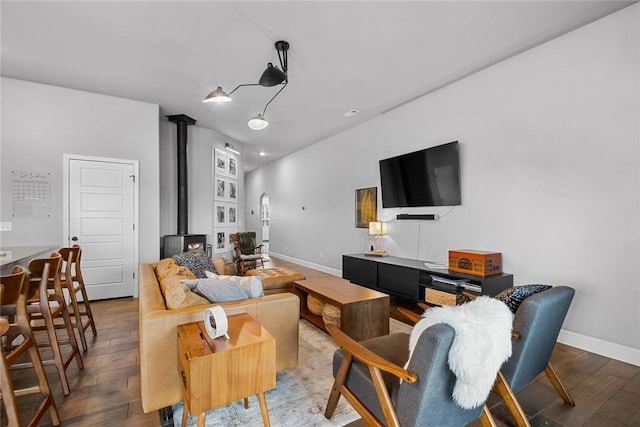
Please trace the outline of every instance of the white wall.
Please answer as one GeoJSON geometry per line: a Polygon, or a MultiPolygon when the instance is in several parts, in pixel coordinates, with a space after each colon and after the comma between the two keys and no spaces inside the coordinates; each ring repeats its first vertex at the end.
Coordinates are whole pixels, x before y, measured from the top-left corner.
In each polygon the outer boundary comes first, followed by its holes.
{"type": "MultiPolygon", "coordinates": [[[[454,140],[461,142],[462,206],[453,208],[391,209],[379,209],[379,219],[389,221],[388,234],[378,245],[397,256],[445,262],[448,249],[469,248],[503,252],[504,270],[514,274],[515,284],[540,283],[573,285],[577,292],[561,337],[562,341],[640,365],[640,149],[640,5],[635,5],[476,74],[251,173],[246,178],[247,209],[259,212],[258,199],[266,191],[271,201],[270,252],[340,270],[342,253],[362,252],[366,248],[365,231],[354,227],[354,189],[379,185],[378,160],[454,140]],[[438,221],[395,221],[398,212],[448,214],[438,221]]],[[[258,215],[247,215],[248,227],[258,229],[258,215]]]]}
{"type": "Polygon", "coordinates": [[[140,222],[139,227],[139,262],[157,261],[159,220],[158,141],[158,106],[153,104],[2,77],[0,81],[1,87],[1,158],[0,187],[2,191],[0,212],[1,222],[12,222],[13,231],[0,233],[2,246],[49,245],[67,245],[66,236],[62,236],[63,226],[63,154],[69,154],[135,160],[139,161],[140,222]],[[21,170],[51,173],[51,218],[12,218],[11,170],[21,170]]]}
{"type": "MultiPolygon", "coordinates": [[[[213,130],[196,125],[187,127],[188,214],[188,232],[192,234],[207,234],[207,244],[213,244],[214,218],[213,149],[218,148],[224,150],[225,142],[230,142],[238,151],[242,151],[242,144],[232,141],[213,130]]],[[[163,119],[160,123],[160,227],[160,236],[177,234],[177,137],[176,124],[163,119]]],[[[241,172],[238,177],[238,227],[241,231],[244,226],[244,177],[241,172]]],[[[228,251],[214,254],[232,260],[232,254],[228,251]]],[[[237,170],[242,171],[242,163],[239,158],[237,170]]]]}

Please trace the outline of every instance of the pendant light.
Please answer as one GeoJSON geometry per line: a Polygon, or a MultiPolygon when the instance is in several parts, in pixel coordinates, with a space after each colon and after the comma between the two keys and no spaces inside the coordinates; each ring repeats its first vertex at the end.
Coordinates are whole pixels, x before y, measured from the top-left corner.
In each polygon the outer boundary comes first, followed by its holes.
{"type": "Polygon", "coordinates": [[[239,88],[245,86],[254,86],[271,87],[279,85],[283,85],[281,89],[267,102],[262,112],[249,120],[247,125],[254,130],[261,130],[267,127],[269,123],[264,116],[269,105],[280,93],[288,85],[288,58],[287,54],[289,47],[289,43],[281,40],[276,42],[274,45],[278,54],[281,69],[269,62],[266,68],[260,77],[258,83],[246,84],[240,84],[227,94],[220,85],[205,97],[202,102],[207,103],[227,103],[232,100],[231,95],[239,88]]]}

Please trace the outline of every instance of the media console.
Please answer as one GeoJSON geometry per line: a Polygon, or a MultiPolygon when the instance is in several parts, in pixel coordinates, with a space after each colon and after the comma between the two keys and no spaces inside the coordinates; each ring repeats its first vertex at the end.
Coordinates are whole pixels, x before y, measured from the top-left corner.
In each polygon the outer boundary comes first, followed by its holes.
{"type": "Polygon", "coordinates": [[[513,286],[513,275],[505,273],[489,276],[478,276],[455,272],[445,269],[431,269],[425,266],[424,261],[390,256],[384,257],[374,257],[361,254],[343,255],[342,270],[343,278],[353,283],[398,297],[416,302],[425,302],[425,290],[428,288],[453,294],[459,294],[462,290],[453,286],[440,286],[432,283],[431,274],[450,279],[466,279],[470,283],[481,287],[482,292],[471,292],[480,295],[494,296],[503,290],[513,286]]]}

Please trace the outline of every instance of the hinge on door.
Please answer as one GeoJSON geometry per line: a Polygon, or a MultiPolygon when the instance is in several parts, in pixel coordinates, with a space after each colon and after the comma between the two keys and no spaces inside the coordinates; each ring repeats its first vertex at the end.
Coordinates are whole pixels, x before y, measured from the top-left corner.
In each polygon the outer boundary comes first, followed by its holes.
{"type": "Polygon", "coordinates": [[[133,229],[135,232],[135,224],[133,224],[133,229]]]}
{"type": "Polygon", "coordinates": [[[133,180],[134,184],[136,182],[135,179],[136,179],[135,175],[130,175],[130,176],[133,180]]]}
{"type": "Polygon", "coordinates": [[[135,272],[132,273],[133,279],[135,279],[135,272]]]}

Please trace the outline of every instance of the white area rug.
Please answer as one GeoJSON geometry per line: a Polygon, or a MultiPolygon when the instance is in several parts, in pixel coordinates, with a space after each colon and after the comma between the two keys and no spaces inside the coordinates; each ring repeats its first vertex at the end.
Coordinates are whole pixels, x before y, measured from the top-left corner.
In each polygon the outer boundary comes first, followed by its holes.
{"type": "MultiPolygon", "coordinates": [[[[301,318],[300,323],[298,367],[277,373],[276,388],[265,393],[271,424],[278,427],[319,426],[343,426],[361,418],[342,397],[332,418],[328,421],[323,415],[333,381],[331,362],[333,354],[337,347],[331,337],[301,318]]],[[[253,426],[262,426],[262,419],[259,405],[256,395],[249,398],[250,409],[245,409],[241,401],[207,412],[206,427],[253,426]]],[[[410,332],[411,327],[394,319],[390,319],[391,332],[410,332]]],[[[181,422],[183,404],[173,405],[174,426],[179,427],[181,422]]],[[[189,417],[187,426],[191,427],[196,425],[196,417],[189,417]]]]}

